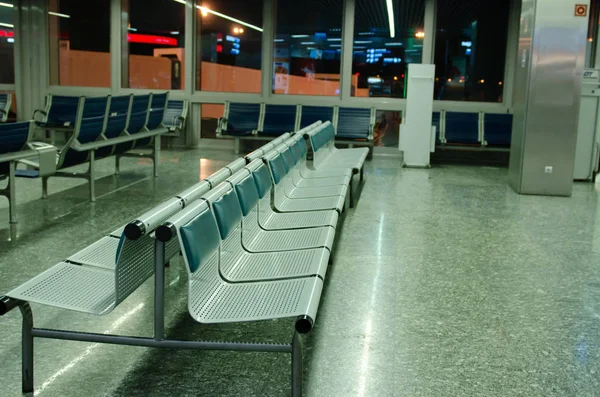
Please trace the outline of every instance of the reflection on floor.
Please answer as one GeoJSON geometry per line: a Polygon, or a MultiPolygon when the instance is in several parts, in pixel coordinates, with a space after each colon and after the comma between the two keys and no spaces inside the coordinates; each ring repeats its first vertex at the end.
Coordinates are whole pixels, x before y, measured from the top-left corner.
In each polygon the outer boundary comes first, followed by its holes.
{"type": "MultiPolygon", "coordinates": [[[[305,396],[593,396],[600,390],[600,238],[599,196],[593,185],[577,184],[572,198],[519,197],[506,186],[506,169],[450,166],[424,170],[401,169],[397,159],[376,159],[367,166],[367,182],[358,205],[346,217],[334,265],[330,267],[315,330],[305,338],[305,396]]],[[[50,199],[41,201],[41,185],[35,181],[19,181],[18,236],[10,242],[6,202],[0,199],[0,292],[9,290],[234,159],[228,152],[164,151],[159,179],[150,178],[151,166],[124,159],[122,176],[113,178],[110,159],[99,166],[100,180],[96,204],[87,203],[87,187],[79,181],[50,180],[50,199]]],[[[288,355],[158,350],[58,341],[36,340],[36,396],[289,396],[289,359],[288,355]]],[[[186,273],[177,262],[168,269],[167,322],[171,337],[221,340],[290,341],[290,320],[223,326],[202,326],[192,322],[186,312],[186,273]]],[[[152,279],[109,315],[98,317],[34,306],[35,326],[136,335],[152,335],[152,279]]],[[[14,311],[0,320],[0,396],[20,396],[20,313],[14,311]]]]}

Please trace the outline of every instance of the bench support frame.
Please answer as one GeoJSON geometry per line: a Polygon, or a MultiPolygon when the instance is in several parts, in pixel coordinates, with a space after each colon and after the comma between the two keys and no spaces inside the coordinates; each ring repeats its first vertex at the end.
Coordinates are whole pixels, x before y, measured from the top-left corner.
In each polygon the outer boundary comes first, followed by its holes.
{"type": "Polygon", "coordinates": [[[9,168],[8,183],[5,188],[0,190],[0,196],[6,196],[9,202],[9,220],[11,224],[17,224],[16,203],[16,192],[15,179],[16,161],[9,161],[9,168]]]}
{"type": "MultiPolygon", "coordinates": [[[[146,337],[128,336],[37,328],[33,327],[33,315],[28,302],[12,300],[11,307],[18,305],[22,314],[22,393],[30,393],[34,391],[34,338],[55,339],[60,340],[155,348],[250,352],[281,353],[291,354],[292,360],[291,377],[292,397],[302,397],[303,372],[302,343],[299,332],[295,331],[290,344],[253,343],[245,342],[197,341],[175,340],[164,339],[164,296],[165,270],[165,243],[157,240],[155,244],[155,272],[155,334],[153,338],[146,337]]],[[[7,313],[10,309],[1,314],[7,313]]]]}

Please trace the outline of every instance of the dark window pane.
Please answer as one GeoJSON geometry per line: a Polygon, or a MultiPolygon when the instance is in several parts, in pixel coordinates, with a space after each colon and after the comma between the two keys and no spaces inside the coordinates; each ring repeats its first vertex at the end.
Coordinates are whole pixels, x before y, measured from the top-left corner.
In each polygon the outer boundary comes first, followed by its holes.
{"type": "Polygon", "coordinates": [[[155,89],[171,89],[176,90],[184,88],[184,75],[183,70],[185,58],[184,46],[185,40],[185,4],[171,0],[129,0],[129,26],[127,34],[128,42],[129,63],[128,67],[129,79],[123,82],[125,87],[155,89]]]}
{"type": "Polygon", "coordinates": [[[494,102],[502,102],[505,68],[508,28],[509,2],[504,0],[439,0],[437,14],[438,23],[437,27],[435,52],[436,80],[434,98],[439,100],[494,102]]]}
{"type": "Polygon", "coordinates": [[[14,1],[6,1],[1,3],[0,10],[0,84],[15,84],[14,69],[14,44],[15,40],[14,23],[14,9],[13,5],[14,1]]]}
{"type": "Polygon", "coordinates": [[[50,81],[52,85],[100,87],[110,87],[111,82],[110,67],[110,0],[49,0],[49,21],[50,81]]]}
{"type": "Polygon", "coordinates": [[[408,64],[413,63],[421,63],[424,37],[423,28],[424,22],[425,0],[400,0],[391,2],[392,7],[388,8],[387,0],[357,0],[354,33],[352,77],[352,96],[361,97],[383,97],[404,98],[406,94],[406,87],[408,64]]]}
{"type": "Polygon", "coordinates": [[[272,91],[277,94],[338,96],[340,92],[340,79],[342,42],[343,0],[322,1],[312,0],[308,1],[286,0],[278,0],[276,30],[274,46],[274,71],[272,91]]]}
{"type": "Polygon", "coordinates": [[[197,34],[199,36],[197,52],[196,81],[196,88],[203,91],[222,92],[261,93],[262,23],[263,4],[262,0],[211,0],[206,2],[199,1],[196,6],[197,34]]]}

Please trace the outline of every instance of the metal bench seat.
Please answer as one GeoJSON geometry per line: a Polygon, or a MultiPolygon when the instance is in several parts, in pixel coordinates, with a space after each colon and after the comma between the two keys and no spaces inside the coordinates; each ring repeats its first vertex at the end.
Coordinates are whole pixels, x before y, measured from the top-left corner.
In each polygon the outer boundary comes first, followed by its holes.
{"type": "MultiPolygon", "coordinates": [[[[163,242],[178,241],[188,272],[188,311],[194,320],[201,323],[224,323],[254,321],[292,317],[298,317],[312,324],[316,316],[323,285],[322,279],[317,276],[301,277],[295,279],[232,283],[223,278],[220,266],[223,256],[221,252],[223,238],[227,239],[227,229],[223,229],[218,226],[215,214],[207,201],[197,201],[168,221],[157,230],[157,238],[163,242]]],[[[264,273],[259,278],[263,278],[267,270],[276,271],[280,264],[266,261],[263,266],[252,266],[246,270],[241,266],[234,270],[238,274],[252,274],[252,268],[264,273]],[[274,265],[271,269],[266,268],[268,264],[274,265]]]]}
{"type": "MultiPolygon", "coordinates": [[[[239,218],[239,222],[230,235],[236,237],[224,242],[224,247],[228,247],[230,240],[235,244],[250,252],[286,251],[303,249],[320,248],[324,247],[331,251],[335,234],[335,228],[328,226],[316,228],[285,230],[264,230],[260,227],[258,205],[260,198],[253,176],[246,168],[240,171],[227,180],[231,188],[230,192],[221,195],[222,206],[227,206],[227,217],[239,218]]],[[[220,208],[215,208],[219,225],[221,225],[220,208]]]]}
{"type": "Polygon", "coordinates": [[[266,230],[299,229],[312,228],[326,226],[336,227],[339,216],[338,212],[334,210],[328,210],[304,212],[284,213],[276,212],[271,206],[272,180],[268,168],[260,159],[252,162],[246,167],[252,174],[260,198],[256,209],[258,218],[258,222],[262,228],[266,230]]]}
{"type": "Polygon", "coordinates": [[[283,183],[283,179],[288,175],[282,163],[281,156],[278,151],[273,151],[263,157],[268,166],[273,182],[273,205],[276,211],[283,212],[293,212],[314,211],[330,209],[334,209],[341,214],[345,205],[345,197],[340,195],[336,196],[309,198],[291,198],[286,195],[283,183]]]}
{"type": "Polygon", "coordinates": [[[331,123],[327,122],[307,134],[311,144],[314,153],[313,160],[313,167],[318,170],[336,166],[339,167],[349,167],[353,169],[356,174],[360,171],[362,180],[364,163],[369,153],[368,148],[338,149],[334,146],[335,132],[331,123]]]}

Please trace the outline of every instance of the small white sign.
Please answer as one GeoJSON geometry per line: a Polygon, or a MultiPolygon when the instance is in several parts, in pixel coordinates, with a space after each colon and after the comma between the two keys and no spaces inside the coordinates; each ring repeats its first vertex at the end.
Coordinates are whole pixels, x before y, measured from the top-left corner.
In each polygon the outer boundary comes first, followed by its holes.
{"type": "Polygon", "coordinates": [[[588,70],[584,71],[584,79],[587,80],[598,80],[600,77],[600,71],[596,70],[588,70]]]}

